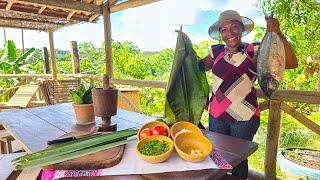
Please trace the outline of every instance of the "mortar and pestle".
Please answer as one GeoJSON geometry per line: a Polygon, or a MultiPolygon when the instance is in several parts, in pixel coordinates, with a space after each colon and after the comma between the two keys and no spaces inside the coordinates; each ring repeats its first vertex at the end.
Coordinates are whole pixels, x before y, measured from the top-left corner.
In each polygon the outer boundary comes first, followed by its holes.
{"type": "Polygon", "coordinates": [[[102,122],[98,127],[98,131],[102,131],[106,132],[111,131],[116,131],[117,129],[117,124],[112,123],[111,121],[111,117],[117,114],[117,107],[118,89],[112,88],[110,88],[109,84],[110,80],[110,76],[108,75],[104,75],[103,80],[103,88],[95,88],[92,90],[93,102],[94,107],[95,115],[102,118],[102,122]]]}

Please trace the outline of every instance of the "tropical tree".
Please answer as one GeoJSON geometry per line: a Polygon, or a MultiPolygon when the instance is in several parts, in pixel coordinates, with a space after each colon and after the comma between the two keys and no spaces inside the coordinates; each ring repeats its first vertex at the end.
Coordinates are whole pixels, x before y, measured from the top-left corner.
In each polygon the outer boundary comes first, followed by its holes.
{"type": "MultiPolygon", "coordinates": [[[[3,53],[0,59],[0,74],[22,74],[20,73],[28,72],[28,68],[29,66],[28,62],[32,55],[35,50],[34,48],[29,49],[24,53],[17,57],[18,52],[16,48],[15,44],[12,40],[8,40],[5,44],[3,51],[3,53]]],[[[0,79],[0,87],[7,88],[8,88],[18,83],[19,81],[15,79],[0,79]]],[[[1,99],[6,100],[8,99],[8,95],[6,96],[1,99]]]]}
{"type": "Polygon", "coordinates": [[[18,57],[17,56],[17,50],[15,44],[12,40],[8,40],[5,45],[3,54],[0,59],[0,73],[5,74],[18,74],[29,71],[28,70],[28,65],[29,67],[28,61],[32,56],[32,55],[35,50],[35,48],[31,48],[29,49],[24,53],[18,57]]]}

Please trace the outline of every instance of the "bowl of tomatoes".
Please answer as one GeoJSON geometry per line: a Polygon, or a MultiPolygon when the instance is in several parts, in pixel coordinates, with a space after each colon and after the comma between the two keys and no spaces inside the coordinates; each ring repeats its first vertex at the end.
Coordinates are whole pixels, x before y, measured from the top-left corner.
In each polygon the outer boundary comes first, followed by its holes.
{"type": "Polygon", "coordinates": [[[168,137],[170,137],[170,129],[167,124],[163,123],[165,122],[157,121],[152,121],[145,124],[139,129],[138,134],[138,139],[139,141],[147,137],[154,135],[160,135],[168,137]]]}

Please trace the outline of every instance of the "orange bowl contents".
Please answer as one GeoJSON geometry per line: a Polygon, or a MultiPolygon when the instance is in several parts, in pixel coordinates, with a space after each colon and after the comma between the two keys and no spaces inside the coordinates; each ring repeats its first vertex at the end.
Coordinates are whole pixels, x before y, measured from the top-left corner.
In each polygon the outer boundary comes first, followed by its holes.
{"type": "Polygon", "coordinates": [[[174,139],[176,135],[181,133],[188,132],[192,132],[197,133],[202,135],[202,132],[196,125],[186,121],[181,121],[177,122],[172,126],[170,131],[171,135],[172,138],[174,139]]]}
{"type": "Polygon", "coordinates": [[[177,134],[174,140],[174,146],[179,156],[183,159],[187,161],[194,162],[198,162],[203,160],[208,157],[212,150],[212,144],[210,140],[201,134],[197,133],[189,132],[185,132],[187,133],[183,133],[177,134]]]}
{"type": "Polygon", "coordinates": [[[147,137],[154,135],[160,135],[168,137],[170,137],[170,129],[165,123],[158,121],[152,121],[145,124],[139,129],[138,134],[138,140],[141,140],[147,137]]]}
{"type": "Polygon", "coordinates": [[[136,147],[136,151],[139,157],[140,157],[145,161],[151,163],[159,163],[164,161],[168,159],[172,153],[174,145],[173,146],[173,141],[169,138],[165,136],[161,135],[153,135],[145,138],[138,142],[138,143],[136,147]]]}

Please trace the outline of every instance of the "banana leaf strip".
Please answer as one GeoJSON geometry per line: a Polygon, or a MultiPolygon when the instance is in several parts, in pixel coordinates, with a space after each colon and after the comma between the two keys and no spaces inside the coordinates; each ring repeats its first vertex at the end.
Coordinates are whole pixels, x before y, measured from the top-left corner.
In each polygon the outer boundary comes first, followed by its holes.
{"type": "Polygon", "coordinates": [[[188,121],[197,125],[198,125],[202,115],[204,109],[207,109],[209,100],[209,87],[205,73],[199,69],[198,63],[200,59],[195,52],[192,47],[192,43],[186,34],[182,32],[178,32],[177,42],[176,46],[174,59],[170,76],[166,89],[165,110],[165,119],[168,124],[172,124],[178,121],[188,121]]]}

